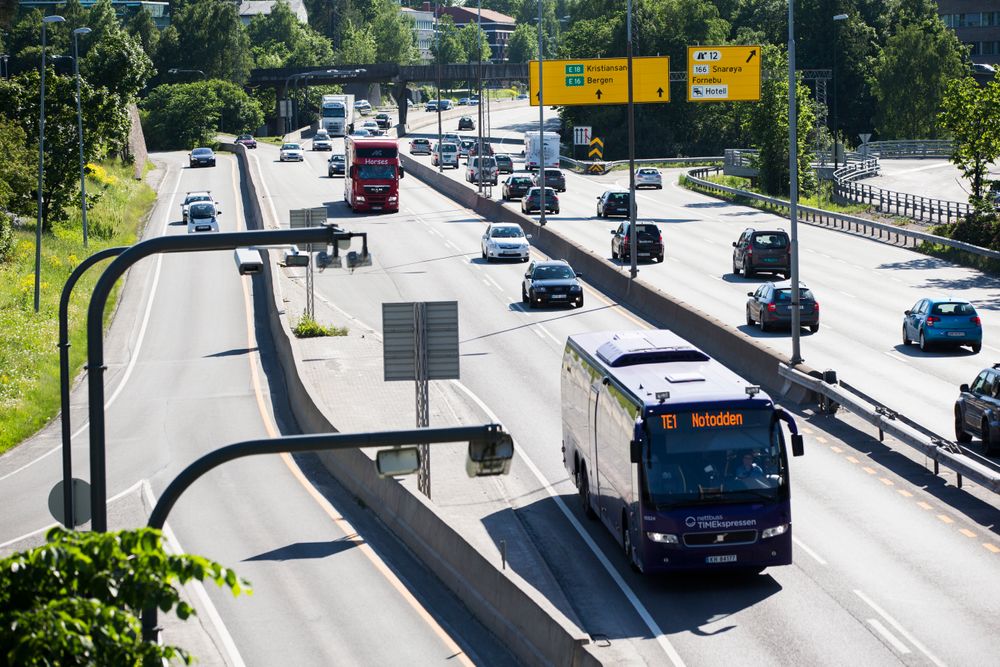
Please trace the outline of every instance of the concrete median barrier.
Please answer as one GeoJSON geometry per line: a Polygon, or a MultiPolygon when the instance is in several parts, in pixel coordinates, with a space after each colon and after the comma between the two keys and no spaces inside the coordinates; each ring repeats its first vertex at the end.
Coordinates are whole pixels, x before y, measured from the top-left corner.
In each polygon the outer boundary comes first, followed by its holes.
{"type": "MultiPolygon", "coordinates": [[[[320,458],[326,468],[353,494],[364,502],[393,532],[469,609],[480,622],[502,641],[511,652],[526,664],[590,667],[602,664],[587,649],[590,637],[514,572],[498,569],[440,515],[433,504],[392,479],[382,479],[377,476],[372,458],[363,450],[321,453],[320,458]]],[[[253,279],[255,288],[263,290],[268,303],[267,318],[289,403],[302,433],[338,432],[315,397],[320,395],[304,373],[299,372],[301,358],[291,336],[291,324],[284,310],[280,289],[275,279],[276,263],[265,254],[264,271],[253,279]]],[[[254,179],[243,146],[225,145],[221,148],[236,153],[245,188],[247,227],[264,229],[264,222],[254,179]]]]}

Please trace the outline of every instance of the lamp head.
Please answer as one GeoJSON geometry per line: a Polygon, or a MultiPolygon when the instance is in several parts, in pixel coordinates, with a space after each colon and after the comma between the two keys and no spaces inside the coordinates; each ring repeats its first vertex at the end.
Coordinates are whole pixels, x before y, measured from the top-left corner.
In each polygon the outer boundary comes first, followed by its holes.
{"type": "Polygon", "coordinates": [[[833,22],[834,21],[843,21],[848,19],[850,17],[846,14],[839,14],[832,17],[833,22]]]}
{"type": "Polygon", "coordinates": [[[91,33],[93,30],[88,27],[79,27],[73,30],[73,35],[85,35],[91,33]]]}
{"type": "Polygon", "coordinates": [[[64,17],[57,15],[49,15],[42,18],[42,23],[52,23],[63,22],[65,21],[64,17]]]}
{"type": "Polygon", "coordinates": [[[176,74],[178,70],[176,69],[178,68],[172,68],[168,69],[168,71],[169,74],[176,74]]]}

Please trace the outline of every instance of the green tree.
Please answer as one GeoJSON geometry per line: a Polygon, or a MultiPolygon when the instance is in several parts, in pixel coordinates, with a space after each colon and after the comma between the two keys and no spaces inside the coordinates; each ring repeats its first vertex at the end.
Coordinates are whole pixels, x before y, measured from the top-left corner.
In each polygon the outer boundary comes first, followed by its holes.
{"type": "MultiPolygon", "coordinates": [[[[769,70],[779,74],[762,82],[761,101],[753,106],[748,121],[751,140],[759,152],[757,161],[758,181],[761,190],[770,195],[788,195],[790,185],[789,162],[789,109],[788,105],[789,89],[787,77],[781,75],[787,73],[787,57],[775,47],[768,46],[763,49],[762,58],[769,70]]],[[[809,89],[798,82],[796,99],[797,113],[797,156],[800,193],[809,193],[815,188],[815,176],[811,167],[812,153],[809,139],[813,123],[813,115],[809,100],[809,89]]]]}
{"type": "Polygon", "coordinates": [[[993,81],[981,88],[972,77],[967,77],[949,82],[946,88],[941,111],[938,117],[941,126],[951,135],[953,142],[953,152],[951,160],[971,183],[970,202],[980,213],[990,209],[991,205],[987,198],[987,176],[989,165],[1000,157],[1000,114],[996,113],[1000,105],[1000,83],[993,81]]]}
{"type": "Polygon", "coordinates": [[[34,160],[27,148],[27,142],[23,129],[7,118],[0,116],[0,155],[5,156],[0,162],[0,265],[8,258],[13,244],[13,236],[11,214],[28,211],[33,174],[34,160]]]}
{"type": "Polygon", "coordinates": [[[438,35],[431,47],[431,51],[434,63],[443,64],[459,63],[465,60],[465,52],[462,42],[459,37],[459,31],[455,25],[453,19],[447,15],[442,15],[438,21],[438,35]]]}
{"type": "Polygon", "coordinates": [[[68,531],[57,526],[48,532],[46,545],[0,560],[0,663],[28,667],[47,665],[149,665],[176,658],[190,665],[192,658],[184,649],[143,640],[140,617],[143,609],[152,606],[166,612],[174,611],[184,621],[196,613],[194,608],[180,599],[176,586],[193,580],[202,581],[207,579],[229,588],[235,596],[252,590],[233,571],[213,561],[195,555],[174,555],[164,552],[160,530],[147,529],[106,533],[68,531]]]}
{"type": "Polygon", "coordinates": [[[264,117],[259,103],[236,84],[230,81],[211,80],[180,84],[164,84],[153,89],[142,104],[144,131],[149,148],[158,150],[185,149],[214,143],[216,132],[223,131],[237,133],[254,130],[263,123],[264,117]]]}
{"type": "Polygon", "coordinates": [[[491,52],[486,33],[475,23],[470,22],[458,31],[459,38],[461,42],[467,63],[477,62],[480,58],[485,62],[489,62],[491,56],[491,52]]]}
{"type": "Polygon", "coordinates": [[[160,33],[159,29],[157,28],[149,10],[144,7],[136,11],[127,24],[127,30],[132,37],[136,39],[140,45],[143,51],[152,61],[158,49],[160,33]]]}
{"type": "Polygon", "coordinates": [[[109,32],[92,46],[80,66],[81,75],[94,87],[104,89],[109,94],[117,96],[123,105],[135,102],[154,72],[152,62],[146,54],[138,40],[123,30],[114,30],[109,32]]]}
{"type": "Polygon", "coordinates": [[[336,52],[336,61],[340,64],[362,64],[374,62],[377,50],[377,44],[369,26],[355,27],[352,23],[345,30],[341,49],[336,52]]]}
{"type": "Polygon", "coordinates": [[[931,20],[918,24],[914,23],[900,28],[888,41],[876,60],[873,90],[878,103],[877,128],[882,139],[907,139],[936,138],[938,134],[937,114],[948,82],[963,75],[965,68],[962,58],[962,47],[954,32],[949,29],[936,16],[931,20]]]}
{"type": "Polygon", "coordinates": [[[261,14],[254,17],[247,28],[247,32],[252,48],[256,67],[304,67],[328,65],[333,62],[333,50],[331,41],[305,24],[301,23],[285,1],[281,0],[275,4],[269,14],[261,14]]]}
{"type": "Polygon", "coordinates": [[[537,60],[538,54],[537,31],[532,29],[531,25],[523,24],[519,24],[515,29],[508,40],[506,57],[509,62],[516,63],[524,63],[533,60],[537,60]]]}
{"type": "Polygon", "coordinates": [[[171,68],[204,70],[206,77],[230,80],[241,84],[248,80],[252,57],[249,40],[238,14],[238,5],[228,0],[201,0],[183,4],[172,13],[171,24],[161,35],[161,43],[157,54],[156,67],[161,77],[171,68]]]}
{"type": "Polygon", "coordinates": [[[376,0],[373,4],[375,14],[371,21],[372,32],[377,46],[376,51],[375,62],[386,63],[412,64],[418,60],[419,55],[417,47],[413,21],[402,14],[399,10],[399,5],[391,0],[376,0]]]}

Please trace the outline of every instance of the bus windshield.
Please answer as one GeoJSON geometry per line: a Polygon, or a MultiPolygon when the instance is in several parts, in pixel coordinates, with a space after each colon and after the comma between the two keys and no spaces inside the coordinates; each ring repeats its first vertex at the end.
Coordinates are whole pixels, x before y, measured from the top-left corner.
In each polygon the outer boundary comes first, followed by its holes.
{"type": "Polygon", "coordinates": [[[644,448],[642,463],[645,481],[644,490],[646,502],[662,508],[678,505],[711,504],[751,501],[772,501],[787,497],[787,477],[783,456],[780,423],[772,418],[773,410],[767,409],[714,408],[679,412],[653,416],[647,419],[648,446],[644,448]]]}
{"type": "Polygon", "coordinates": [[[371,164],[359,164],[357,167],[357,174],[356,178],[361,179],[387,179],[391,180],[395,178],[395,166],[391,165],[371,164]]]}

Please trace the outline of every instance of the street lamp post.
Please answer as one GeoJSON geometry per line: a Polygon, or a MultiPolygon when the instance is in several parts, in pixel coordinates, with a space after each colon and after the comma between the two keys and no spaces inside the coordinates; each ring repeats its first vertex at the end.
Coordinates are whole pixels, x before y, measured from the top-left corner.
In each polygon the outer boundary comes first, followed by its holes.
{"type": "Polygon", "coordinates": [[[65,20],[62,16],[56,15],[42,17],[42,38],[40,88],[39,139],[39,150],[37,196],[37,211],[34,290],[34,309],[37,314],[40,304],[40,275],[43,214],[44,143],[45,116],[44,112],[46,60],[47,24],[61,22],[65,20]]]}
{"type": "Polygon", "coordinates": [[[800,351],[800,333],[801,322],[799,309],[800,299],[799,278],[798,227],[797,222],[798,210],[797,115],[796,105],[797,99],[797,81],[795,69],[794,0],[788,0],[788,87],[789,161],[790,180],[789,209],[791,233],[790,244],[790,275],[792,291],[791,317],[792,349],[790,365],[794,366],[803,362],[800,351]]]}
{"type": "Polygon", "coordinates": [[[538,0],[538,86],[539,120],[539,135],[538,139],[539,153],[539,194],[540,216],[539,222],[540,226],[545,226],[546,222],[545,213],[545,174],[544,141],[543,137],[544,123],[543,78],[543,59],[544,61],[542,23],[543,11],[542,0],[538,0]]]}
{"type": "MultiPolygon", "coordinates": [[[[836,171],[838,167],[838,144],[839,146],[838,109],[837,78],[837,55],[839,48],[838,40],[835,40],[833,58],[833,69],[832,73],[833,83],[833,125],[834,147],[834,170],[836,171]]],[[[831,18],[836,24],[849,18],[847,14],[837,14],[831,18]]],[[[839,38],[839,29],[836,34],[839,38]]]]}
{"type": "Polygon", "coordinates": [[[632,0],[627,1],[627,57],[628,75],[627,79],[628,89],[627,122],[629,162],[629,222],[630,276],[634,280],[638,274],[637,261],[637,238],[636,221],[637,213],[635,183],[635,156],[634,110],[633,89],[633,50],[632,27],[632,0]]]}
{"type": "Polygon", "coordinates": [[[9,78],[9,54],[0,54],[0,77],[5,79],[9,78]]]}
{"type": "Polygon", "coordinates": [[[441,152],[442,135],[441,96],[441,46],[440,35],[438,27],[438,18],[439,8],[437,4],[435,6],[435,38],[437,45],[435,58],[436,64],[436,99],[435,106],[438,124],[438,139],[436,145],[439,173],[443,173],[443,164],[441,152]]]}
{"type": "Polygon", "coordinates": [[[76,100],[78,123],[79,163],[80,172],[81,206],[83,240],[84,248],[88,247],[87,203],[85,182],[84,151],[80,89],[79,59],[78,52],[78,36],[91,33],[90,27],[80,27],[73,30],[74,56],[74,73],[76,85],[76,100]]]}

